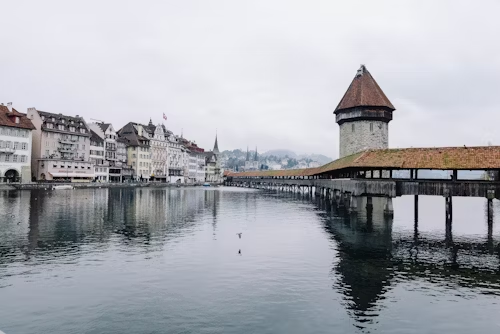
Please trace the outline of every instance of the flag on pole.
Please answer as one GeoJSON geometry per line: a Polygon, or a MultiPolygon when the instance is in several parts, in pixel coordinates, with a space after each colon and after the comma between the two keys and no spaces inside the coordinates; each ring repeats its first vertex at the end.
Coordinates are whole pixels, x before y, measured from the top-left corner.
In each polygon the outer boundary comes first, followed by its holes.
{"type": "Polygon", "coordinates": [[[163,113],[163,119],[166,120],[167,120],[167,115],[166,117],[165,113],[163,113]]]}

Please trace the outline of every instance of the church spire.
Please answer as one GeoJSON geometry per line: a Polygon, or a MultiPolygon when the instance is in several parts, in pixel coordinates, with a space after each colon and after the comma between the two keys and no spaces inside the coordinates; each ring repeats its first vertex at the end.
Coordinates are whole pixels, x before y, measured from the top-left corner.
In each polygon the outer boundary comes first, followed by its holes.
{"type": "Polygon", "coordinates": [[[258,161],[258,159],[257,146],[255,150],[254,161],[258,161]]]}
{"type": "Polygon", "coordinates": [[[249,150],[247,145],[247,152],[246,157],[246,161],[249,161],[249,150]]]}
{"type": "Polygon", "coordinates": [[[217,131],[216,133],[215,142],[213,151],[215,154],[219,154],[220,153],[219,150],[218,146],[217,131]]]}

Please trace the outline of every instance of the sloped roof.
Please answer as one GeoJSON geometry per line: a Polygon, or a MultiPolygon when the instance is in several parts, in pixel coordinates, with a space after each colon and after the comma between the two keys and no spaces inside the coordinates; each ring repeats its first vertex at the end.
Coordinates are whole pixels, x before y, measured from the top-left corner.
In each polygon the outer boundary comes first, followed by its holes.
{"type": "Polygon", "coordinates": [[[9,112],[8,106],[0,105],[0,126],[4,126],[32,130],[36,128],[28,117],[27,119],[27,115],[19,112],[12,107],[12,112],[9,112]],[[8,116],[15,116],[19,117],[19,123],[15,123],[14,118],[8,116]]]}
{"type": "Polygon", "coordinates": [[[230,173],[229,176],[266,177],[283,176],[308,176],[317,175],[333,171],[350,168],[361,169],[425,169],[448,170],[473,170],[500,169],[500,146],[485,146],[467,147],[462,147],[415,148],[393,149],[378,149],[364,151],[338,159],[320,167],[303,169],[287,170],[259,171],[253,171],[237,173],[230,173]]]}
{"type": "Polygon", "coordinates": [[[384,107],[392,110],[396,110],[365,66],[361,64],[361,66],[346,92],[334,111],[336,113],[341,110],[358,107],[384,107]]]}
{"type": "Polygon", "coordinates": [[[78,136],[86,136],[90,137],[90,129],[83,118],[79,116],[71,116],[60,114],[62,113],[57,114],[39,110],[37,111],[43,121],[42,126],[43,131],[60,132],[75,135],[73,134],[78,134],[78,136]],[[46,127],[48,123],[53,123],[53,128],[46,127]],[[70,131],[70,127],[75,127],[75,132],[70,131]],[[58,129],[61,124],[64,129],[58,129]],[[84,130],[83,134],[80,130],[84,130]]]}
{"type": "Polygon", "coordinates": [[[118,135],[123,138],[127,139],[127,145],[134,146],[141,146],[145,147],[149,145],[143,145],[140,141],[142,140],[150,142],[150,139],[142,136],[139,136],[137,130],[136,125],[139,125],[138,124],[131,122],[129,122],[122,128],[118,131],[118,135]]]}
{"type": "Polygon", "coordinates": [[[110,123],[98,123],[99,126],[103,132],[106,132],[107,130],[111,125],[110,123]]]}
{"type": "Polygon", "coordinates": [[[102,138],[95,132],[91,129],[90,128],[91,139],[90,137],[91,142],[102,143],[104,142],[104,139],[102,138]]]}

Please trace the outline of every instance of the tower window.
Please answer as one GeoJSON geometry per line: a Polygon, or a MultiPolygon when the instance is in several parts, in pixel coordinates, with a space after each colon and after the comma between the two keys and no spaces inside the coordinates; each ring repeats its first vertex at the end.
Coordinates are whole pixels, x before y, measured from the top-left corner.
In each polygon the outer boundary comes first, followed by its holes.
{"type": "Polygon", "coordinates": [[[370,123],[370,131],[373,132],[373,123],[370,123]]]}
{"type": "Polygon", "coordinates": [[[355,124],[352,124],[352,132],[356,131],[355,130],[355,124]]]}

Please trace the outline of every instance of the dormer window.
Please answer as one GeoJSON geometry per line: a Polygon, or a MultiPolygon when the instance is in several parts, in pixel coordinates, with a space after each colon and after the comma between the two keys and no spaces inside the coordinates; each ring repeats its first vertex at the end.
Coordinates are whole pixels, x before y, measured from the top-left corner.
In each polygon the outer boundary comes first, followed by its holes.
{"type": "Polygon", "coordinates": [[[52,122],[55,122],[55,118],[53,116],[52,118],[52,122]]]}
{"type": "Polygon", "coordinates": [[[61,121],[64,125],[65,122],[64,119],[61,119],[61,121]]]}
{"type": "Polygon", "coordinates": [[[64,130],[64,126],[62,125],[58,125],[58,129],[60,130],[64,130]]]}
{"type": "Polygon", "coordinates": [[[15,123],[18,124],[20,123],[20,119],[17,115],[15,118],[15,123]]]}

